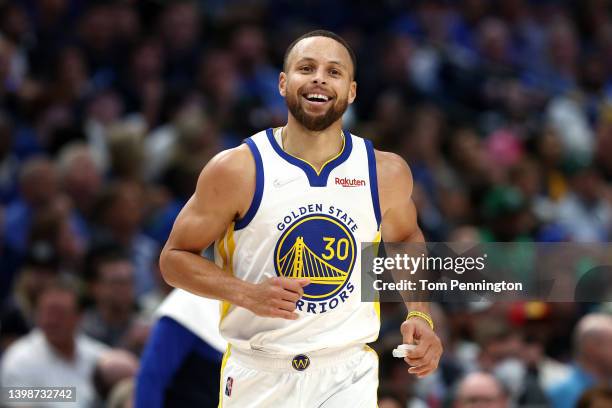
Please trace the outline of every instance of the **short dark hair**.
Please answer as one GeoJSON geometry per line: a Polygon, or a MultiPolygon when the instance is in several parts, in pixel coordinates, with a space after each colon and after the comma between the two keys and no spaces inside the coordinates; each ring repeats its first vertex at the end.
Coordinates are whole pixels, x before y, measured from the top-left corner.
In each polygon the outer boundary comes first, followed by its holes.
{"type": "Polygon", "coordinates": [[[118,243],[111,239],[106,237],[103,237],[93,243],[90,248],[85,257],[84,266],[84,277],[87,282],[94,282],[100,280],[100,266],[111,262],[124,261],[132,262],[127,250],[118,243]]]}
{"type": "Polygon", "coordinates": [[[83,294],[81,290],[80,283],[76,278],[70,275],[61,274],[44,286],[39,294],[34,300],[33,307],[38,308],[41,298],[48,293],[53,292],[62,292],[71,294],[74,298],[77,311],[82,311],[84,305],[83,300],[83,294]]]}
{"type": "Polygon", "coordinates": [[[304,39],[314,37],[325,37],[330,38],[336,41],[346,48],[349,54],[353,65],[352,76],[355,77],[356,69],[357,65],[356,56],[353,50],[346,40],[337,34],[333,32],[326,30],[315,30],[304,34],[295,40],[288,46],[284,55],[283,64],[283,71],[286,72],[287,70],[287,63],[289,54],[298,42],[304,39]]]}

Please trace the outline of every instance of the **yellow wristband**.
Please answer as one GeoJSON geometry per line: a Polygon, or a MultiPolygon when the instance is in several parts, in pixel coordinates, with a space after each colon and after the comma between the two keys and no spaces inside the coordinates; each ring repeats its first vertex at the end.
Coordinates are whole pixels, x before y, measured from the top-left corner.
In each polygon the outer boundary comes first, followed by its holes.
{"type": "Polygon", "coordinates": [[[410,311],[407,316],[406,319],[407,320],[412,317],[417,317],[421,318],[426,321],[432,330],[434,330],[434,326],[432,318],[426,313],[419,311],[410,311]]]}

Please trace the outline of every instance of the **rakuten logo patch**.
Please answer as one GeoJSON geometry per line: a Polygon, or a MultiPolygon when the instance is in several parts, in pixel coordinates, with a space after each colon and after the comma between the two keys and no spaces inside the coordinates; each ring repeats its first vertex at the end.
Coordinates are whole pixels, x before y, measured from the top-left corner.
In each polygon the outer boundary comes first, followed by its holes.
{"type": "Polygon", "coordinates": [[[357,179],[353,178],[351,179],[346,177],[342,178],[336,177],[335,179],[335,183],[336,185],[340,185],[344,187],[359,187],[364,186],[366,185],[366,181],[362,179],[357,179]]]}

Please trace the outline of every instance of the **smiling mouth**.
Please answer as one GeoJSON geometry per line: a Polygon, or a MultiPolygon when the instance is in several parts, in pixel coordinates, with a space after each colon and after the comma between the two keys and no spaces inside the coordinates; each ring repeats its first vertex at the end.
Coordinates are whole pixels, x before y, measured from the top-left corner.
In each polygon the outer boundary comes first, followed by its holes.
{"type": "Polygon", "coordinates": [[[326,103],[331,101],[333,98],[329,96],[317,93],[306,93],[308,94],[304,94],[301,96],[309,102],[314,104],[318,104],[322,105],[326,103]]]}

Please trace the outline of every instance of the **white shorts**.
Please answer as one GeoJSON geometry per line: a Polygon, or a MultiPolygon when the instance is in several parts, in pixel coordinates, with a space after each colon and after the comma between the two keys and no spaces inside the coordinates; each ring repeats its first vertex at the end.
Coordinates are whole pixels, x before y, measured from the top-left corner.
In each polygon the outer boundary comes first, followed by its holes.
{"type": "Polygon", "coordinates": [[[307,408],[377,408],[378,370],[378,357],[375,351],[365,345],[359,345],[340,350],[327,350],[293,356],[270,357],[229,347],[225,355],[221,371],[220,392],[220,408],[276,407],[307,408]]]}

